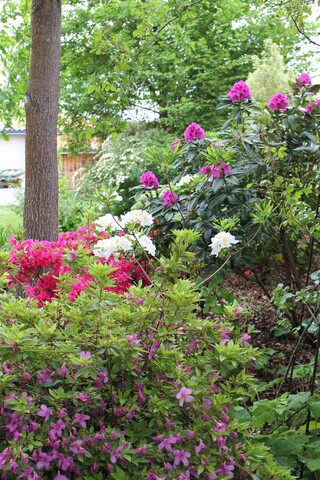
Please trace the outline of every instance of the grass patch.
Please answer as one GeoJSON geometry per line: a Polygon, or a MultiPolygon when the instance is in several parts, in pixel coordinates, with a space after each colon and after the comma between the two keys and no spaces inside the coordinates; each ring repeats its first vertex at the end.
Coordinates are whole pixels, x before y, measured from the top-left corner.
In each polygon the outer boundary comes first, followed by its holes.
{"type": "Polygon", "coordinates": [[[17,228],[22,226],[23,221],[22,216],[17,214],[12,208],[9,204],[8,206],[0,206],[0,228],[3,227],[7,227],[11,226],[13,228],[17,228]]]}

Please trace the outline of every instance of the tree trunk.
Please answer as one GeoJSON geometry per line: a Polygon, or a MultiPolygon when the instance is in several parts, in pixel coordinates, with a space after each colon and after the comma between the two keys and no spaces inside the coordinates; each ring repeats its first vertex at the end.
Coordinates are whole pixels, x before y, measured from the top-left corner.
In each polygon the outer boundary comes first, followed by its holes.
{"type": "Polygon", "coordinates": [[[58,233],[58,172],[57,149],[57,120],[58,116],[61,34],[61,0],[32,0],[32,50],[28,88],[25,99],[26,121],[26,157],[24,223],[25,237],[40,240],[56,240],[58,233]]]}

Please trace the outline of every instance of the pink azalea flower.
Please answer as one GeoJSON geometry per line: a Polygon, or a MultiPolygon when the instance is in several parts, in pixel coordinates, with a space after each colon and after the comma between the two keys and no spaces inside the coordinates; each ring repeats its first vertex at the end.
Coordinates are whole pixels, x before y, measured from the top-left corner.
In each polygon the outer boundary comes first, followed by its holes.
{"type": "Polygon", "coordinates": [[[192,403],[194,401],[194,397],[190,394],[192,394],[192,389],[190,388],[182,387],[178,394],[177,393],[176,397],[179,401],[179,404],[181,408],[184,404],[184,402],[188,403],[192,403]]]}

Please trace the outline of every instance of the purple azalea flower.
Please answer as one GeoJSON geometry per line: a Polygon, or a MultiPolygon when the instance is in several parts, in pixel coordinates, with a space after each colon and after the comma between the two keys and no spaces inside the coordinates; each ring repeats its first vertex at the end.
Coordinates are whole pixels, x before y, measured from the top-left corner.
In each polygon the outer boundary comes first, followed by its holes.
{"type": "Polygon", "coordinates": [[[190,388],[182,387],[178,394],[177,393],[176,397],[179,401],[179,404],[181,408],[184,404],[184,402],[188,403],[192,403],[194,401],[194,397],[190,394],[192,394],[192,389],[190,388]]]}
{"type": "Polygon", "coordinates": [[[91,416],[79,413],[76,413],[72,422],[72,425],[79,423],[81,427],[86,428],[86,420],[89,420],[91,416]]]}
{"type": "Polygon", "coordinates": [[[174,466],[178,466],[181,462],[184,466],[188,466],[190,461],[187,459],[191,457],[191,455],[188,451],[182,450],[173,450],[174,460],[174,466]]]}
{"type": "Polygon", "coordinates": [[[36,415],[44,418],[44,422],[48,421],[49,417],[53,414],[52,410],[47,407],[46,405],[42,404],[40,408],[40,411],[36,415]]]}

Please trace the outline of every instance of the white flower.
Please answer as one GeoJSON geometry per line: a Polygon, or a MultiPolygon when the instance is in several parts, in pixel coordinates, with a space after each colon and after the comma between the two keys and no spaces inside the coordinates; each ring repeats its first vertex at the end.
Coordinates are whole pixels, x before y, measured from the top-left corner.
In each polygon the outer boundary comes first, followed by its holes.
{"type": "Polygon", "coordinates": [[[148,254],[154,257],[156,252],[156,248],[154,244],[150,238],[146,235],[142,235],[141,237],[137,237],[138,242],[141,247],[145,250],[146,250],[148,254]]]}
{"type": "Polygon", "coordinates": [[[124,228],[127,224],[132,223],[137,224],[141,226],[151,226],[153,223],[153,217],[151,214],[144,210],[134,210],[129,212],[128,212],[124,215],[121,218],[121,224],[124,228]]]}
{"type": "Polygon", "coordinates": [[[239,240],[236,240],[234,236],[228,232],[220,232],[210,239],[212,243],[208,246],[210,246],[212,250],[211,254],[217,256],[218,256],[219,252],[224,248],[229,248],[234,244],[239,243],[239,240]]]}
{"type": "Polygon", "coordinates": [[[112,254],[116,254],[122,251],[127,251],[132,250],[132,243],[129,239],[124,236],[118,236],[105,239],[101,240],[96,243],[93,250],[94,255],[108,259],[112,254]]]}
{"type": "Polygon", "coordinates": [[[98,218],[96,221],[97,230],[102,231],[108,230],[113,231],[118,231],[122,229],[120,225],[119,224],[119,220],[118,218],[113,216],[109,213],[104,216],[98,218]]]}
{"type": "Polygon", "coordinates": [[[194,180],[194,177],[192,175],[188,174],[184,176],[183,176],[176,185],[178,187],[183,186],[190,183],[194,180]]]}

